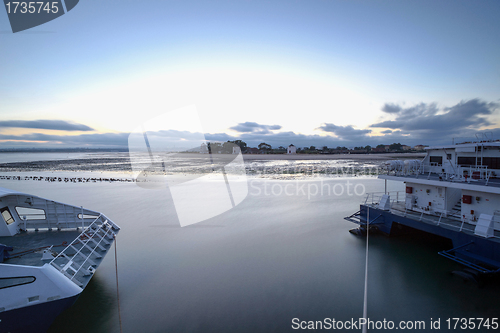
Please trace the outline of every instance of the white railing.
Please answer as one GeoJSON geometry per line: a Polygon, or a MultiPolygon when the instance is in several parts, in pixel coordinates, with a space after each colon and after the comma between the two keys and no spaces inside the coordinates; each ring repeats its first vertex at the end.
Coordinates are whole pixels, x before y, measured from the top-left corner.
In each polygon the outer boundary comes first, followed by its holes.
{"type": "Polygon", "coordinates": [[[469,183],[480,180],[485,180],[487,184],[492,176],[495,176],[494,170],[488,169],[488,166],[465,166],[449,164],[450,165],[439,165],[436,163],[422,163],[418,168],[403,166],[395,169],[387,168],[387,175],[404,176],[409,176],[414,175],[418,177],[421,175],[426,175],[429,179],[433,173],[434,174],[438,175],[440,179],[449,181],[460,182],[467,182],[469,183]]]}
{"type": "Polygon", "coordinates": [[[395,202],[404,202],[405,200],[405,192],[403,191],[390,191],[386,193],[384,192],[377,192],[367,193],[367,195],[365,199],[365,204],[377,204],[381,201],[382,196],[386,194],[390,196],[391,205],[395,202]]]}
{"type": "Polygon", "coordinates": [[[94,260],[99,260],[103,256],[97,251],[100,250],[105,253],[108,249],[119,229],[111,220],[107,219],[104,215],[100,214],[95,220],[49,263],[61,272],[69,279],[81,287],[85,284],[81,277],[92,275],[98,265],[94,260]],[[76,253],[69,253],[74,251],[76,253]]]}
{"type": "MultiPolygon", "coordinates": [[[[475,223],[469,219],[462,217],[460,218],[447,215],[443,212],[432,211],[428,211],[420,210],[422,211],[410,210],[403,206],[397,205],[397,201],[391,199],[391,205],[390,209],[392,213],[405,217],[412,218],[412,217],[418,220],[438,226],[444,226],[452,228],[458,230],[459,232],[474,233],[475,227],[475,223]],[[452,220],[456,222],[456,224],[452,224],[452,220]],[[466,224],[469,228],[463,228],[466,224]]],[[[499,236],[494,235],[492,238],[500,239],[499,236]]],[[[500,231],[500,230],[494,228],[495,231],[500,231]]]]}

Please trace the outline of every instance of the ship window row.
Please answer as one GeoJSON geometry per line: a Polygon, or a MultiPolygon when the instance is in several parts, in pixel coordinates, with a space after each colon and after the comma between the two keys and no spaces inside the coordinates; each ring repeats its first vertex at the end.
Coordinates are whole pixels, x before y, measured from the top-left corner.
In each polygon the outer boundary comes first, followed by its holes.
{"type": "MultiPolygon", "coordinates": [[[[489,167],[487,169],[500,169],[500,157],[483,157],[481,162],[481,157],[469,157],[459,156],[457,159],[457,164],[461,166],[466,167],[472,166],[475,167],[476,165],[480,166],[480,165],[489,167]]],[[[429,162],[433,165],[442,166],[443,162],[443,156],[429,156],[429,162]]],[[[449,159],[448,155],[446,159],[449,159]]]]}
{"type": "Polygon", "coordinates": [[[16,210],[18,214],[22,219],[31,220],[44,220],[46,219],[46,215],[44,210],[42,209],[33,208],[21,207],[15,207],[16,210]]]}
{"type": "Polygon", "coordinates": [[[23,276],[21,277],[16,277],[0,278],[0,289],[8,288],[27,284],[32,283],[37,279],[33,276],[23,276]]]}
{"type": "Polygon", "coordinates": [[[430,156],[430,160],[429,160],[431,164],[431,165],[435,165],[440,166],[442,165],[442,156],[430,156]]]}
{"type": "MultiPolygon", "coordinates": [[[[457,161],[459,165],[464,166],[466,167],[471,166],[481,165],[481,158],[479,157],[458,157],[457,161]]],[[[483,157],[482,161],[482,165],[488,167],[488,169],[500,169],[500,158],[496,157],[483,157]]]]}
{"type": "Polygon", "coordinates": [[[8,208],[9,207],[5,207],[1,209],[0,208],[0,213],[2,216],[7,225],[9,225],[13,223],[15,221],[10,212],[8,208]]]}

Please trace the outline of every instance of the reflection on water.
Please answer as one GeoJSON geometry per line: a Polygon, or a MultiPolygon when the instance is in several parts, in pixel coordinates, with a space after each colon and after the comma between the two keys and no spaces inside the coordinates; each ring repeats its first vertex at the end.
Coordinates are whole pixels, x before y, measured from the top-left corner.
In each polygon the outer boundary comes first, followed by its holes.
{"type": "Polygon", "coordinates": [[[78,299],[76,303],[57,318],[51,326],[47,333],[66,332],[110,332],[115,331],[118,323],[117,314],[116,288],[108,285],[101,278],[98,270],[78,299]]]}
{"type": "Polygon", "coordinates": [[[380,307],[390,305],[391,312],[399,313],[401,317],[416,320],[423,318],[450,318],[457,317],[457,313],[461,313],[469,317],[476,317],[493,318],[498,316],[499,310],[498,298],[500,294],[500,284],[494,283],[482,287],[470,282],[466,283],[462,279],[452,275],[453,271],[463,267],[438,255],[439,251],[450,248],[451,244],[446,241],[438,242],[435,238],[425,239],[407,236],[389,238],[378,235],[370,238],[370,259],[377,258],[378,263],[370,265],[369,300],[370,317],[377,319],[387,318],[388,308],[380,307]],[[411,298],[408,294],[408,288],[411,288],[411,298]]]}

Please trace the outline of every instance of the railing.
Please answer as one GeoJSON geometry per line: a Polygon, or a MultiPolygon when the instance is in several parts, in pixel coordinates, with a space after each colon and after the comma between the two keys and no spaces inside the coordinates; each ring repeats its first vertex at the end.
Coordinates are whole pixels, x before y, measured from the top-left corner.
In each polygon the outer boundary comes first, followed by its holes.
{"type": "Polygon", "coordinates": [[[417,179],[421,175],[427,175],[428,180],[434,174],[438,175],[439,179],[456,182],[466,182],[471,183],[480,180],[485,180],[487,185],[491,177],[495,175],[494,171],[488,168],[488,166],[465,166],[449,164],[450,165],[439,165],[436,163],[423,163],[418,166],[419,167],[403,165],[392,165],[388,167],[386,173],[387,175],[402,176],[410,176],[414,175],[417,179]]]}
{"type": "Polygon", "coordinates": [[[21,225],[24,230],[35,229],[33,230],[44,229],[67,229],[84,227],[90,225],[100,213],[79,207],[40,198],[36,197],[29,197],[18,195],[17,198],[16,210],[21,220],[21,225]]]}
{"type": "Polygon", "coordinates": [[[118,226],[101,214],[87,227],[86,229],[49,263],[69,279],[82,288],[85,284],[84,277],[92,275],[98,265],[97,261],[102,259],[102,255],[97,251],[107,252],[115,237],[119,230],[118,226]],[[76,253],[70,254],[73,250],[76,253]]]}
{"type": "MultiPolygon", "coordinates": [[[[412,216],[416,219],[424,222],[434,224],[437,226],[444,226],[456,229],[460,232],[474,233],[475,228],[475,224],[470,223],[468,219],[462,217],[458,218],[451,215],[446,215],[445,212],[429,211],[427,212],[423,210],[421,211],[409,210],[404,206],[400,205],[405,201],[405,193],[401,191],[399,192],[393,191],[386,194],[395,194],[396,198],[394,199],[390,196],[390,209],[392,213],[405,217],[411,218],[412,216]]],[[[382,192],[377,192],[375,193],[368,193],[365,202],[367,204],[375,205],[379,203],[381,197],[386,193],[382,192]]],[[[494,235],[492,238],[500,239],[499,236],[494,235]]],[[[495,231],[499,232],[500,230],[494,229],[495,231]]]]}
{"type": "MultiPolygon", "coordinates": [[[[411,210],[405,208],[404,210],[398,209],[400,207],[391,206],[391,212],[399,215],[405,217],[409,217],[412,215],[418,216],[418,221],[423,221],[427,223],[435,224],[437,226],[445,226],[453,228],[463,232],[464,228],[464,220],[456,219],[457,225],[451,223],[451,221],[447,222],[444,219],[453,220],[448,217],[444,217],[444,213],[439,213],[436,215],[427,214],[423,211],[419,212],[411,210]]],[[[473,232],[473,229],[466,229],[464,231],[473,232]]],[[[467,223],[467,225],[473,227],[472,224],[467,223]]]]}
{"type": "Polygon", "coordinates": [[[474,137],[456,137],[452,138],[452,144],[455,145],[471,143],[495,142],[496,142],[500,141],[497,139],[493,139],[494,137],[493,132],[489,131],[487,132],[482,132],[476,133],[474,137]]]}
{"type": "Polygon", "coordinates": [[[367,193],[367,195],[365,199],[365,204],[378,204],[383,195],[386,194],[390,196],[391,204],[395,202],[404,202],[405,198],[405,192],[403,191],[391,191],[386,193],[384,192],[377,192],[367,193]]]}

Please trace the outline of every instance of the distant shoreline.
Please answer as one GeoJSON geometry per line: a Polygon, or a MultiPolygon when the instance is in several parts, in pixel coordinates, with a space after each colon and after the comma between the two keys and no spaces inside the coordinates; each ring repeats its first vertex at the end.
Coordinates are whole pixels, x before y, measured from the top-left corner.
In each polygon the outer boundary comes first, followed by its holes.
{"type": "MultiPolygon", "coordinates": [[[[376,175],[385,162],[396,159],[421,159],[426,154],[418,153],[383,153],[381,154],[247,154],[242,155],[247,175],[251,177],[278,179],[300,179],[318,175],[337,175],[341,167],[343,175],[348,170],[354,177],[361,171],[361,175],[376,175]]],[[[133,174],[128,154],[109,154],[109,155],[78,158],[0,163],[0,182],[7,181],[31,180],[35,181],[84,183],[95,182],[128,182],[133,181],[133,174]]],[[[158,170],[160,175],[167,173],[171,176],[176,174],[183,178],[187,175],[202,175],[213,171],[213,163],[206,154],[192,153],[176,154],[170,157],[170,162],[166,160],[162,170],[158,170]]],[[[214,162],[225,164],[240,156],[231,154],[220,154],[221,162],[213,155],[214,162]]],[[[148,158],[141,161],[148,167],[148,158]]],[[[150,170],[152,176],[155,170],[150,170]]]]}
{"type": "MultiPolygon", "coordinates": [[[[47,170],[52,171],[57,170],[61,171],[65,170],[96,171],[123,171],[127,172],[131,171],[130,160],[129,155],[122,153],[118,155],[100,156],[80,156],[64,158],[58,158],[44,159],[40,160],[36,157],[32,160],[24,160],[6,162],[0,161],[0,172],[13,171],[38,171],[47,170]]],[[[421,159],[426,155],[422,153],[383,153],[379,154],[269,154],[242,154],[244,162],[261,161],[265,163],[275,161],[317,161],[340,160],[347,160],[363,162],[380,162],[398,159],[421,159]]],[[[167,157],[173,158],[170,163],[177,164],[177,167],[182,165],[189,166],[186,162],[191,162],[192,166],[197,167],[209,163],[207,154],[191,153],[177,153],[167,157]]],[[[213,156],[214,160],[218,157],[222,158],[222,162],[229,162],[239,155],[230,154],[217,154],[213,156]]],[[[146,164],[148,159],[143,160],[146,164]]]]}
{"type": "MultiPolygon", "coordinates": [[[[415,152],[410,153],[363,153],[341,154],[243,154],[243,159],[246,160],[337,160],[341,159],[362,160],[382,160],[399,159],[422,158],[427,154],[424,152],[419,153],[415,152]]],[[[128,149],[73,149],[68,149],[4,149],[0,149],[0,154],[4,153],[9,154],[24,153],[107,153],[128,153],[128,149]]],[[[190,157],[197,156],[203,156],[196,153],[171,152],[174,154],[185,154],[190,157]]]]}
{"type": "Polygon", "coordinates": [[[412,158],[417,159],[423,158],[426,154],[424,153],[382,153],[380,154],[289,154],[243,154],[243,158],[245,161],[250,160],[337,160],[341,159],[360,160],[380,160],[403,159],[408,159],[412,158]]]}

